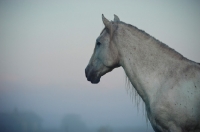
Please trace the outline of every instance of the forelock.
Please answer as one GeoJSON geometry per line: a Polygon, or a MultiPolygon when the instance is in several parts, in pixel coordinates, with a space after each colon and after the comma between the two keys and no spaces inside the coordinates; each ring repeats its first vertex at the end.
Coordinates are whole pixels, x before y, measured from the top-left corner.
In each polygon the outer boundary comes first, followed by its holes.
{"type": "Polygon", "coordinates": [[[100,35],[107,29],[105,27],[104,27],[100,34],[100,35]]]}

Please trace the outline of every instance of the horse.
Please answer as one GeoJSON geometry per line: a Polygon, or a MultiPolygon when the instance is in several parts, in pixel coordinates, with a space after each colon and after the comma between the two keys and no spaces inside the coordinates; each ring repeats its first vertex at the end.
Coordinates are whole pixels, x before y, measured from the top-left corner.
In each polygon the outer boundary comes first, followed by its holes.
{"type": "Polygon", "coordinates": [[[118,16],[114,15],[114,21],[110,21],[102,15],[102,21],[105,26],[96,40],[94,51],[86,68],[85,73],[87,80],[94,84],[99,83],[102,76],[116,68],[121,66],[124,70],[133,87],[142,99],[145,105],[147,116],[155,132],[200,132],[200,65],[197,63],[188,59],[173,49],[161,42],[144,31],[139,29],[136,27],[121,21],[118,16]]]}

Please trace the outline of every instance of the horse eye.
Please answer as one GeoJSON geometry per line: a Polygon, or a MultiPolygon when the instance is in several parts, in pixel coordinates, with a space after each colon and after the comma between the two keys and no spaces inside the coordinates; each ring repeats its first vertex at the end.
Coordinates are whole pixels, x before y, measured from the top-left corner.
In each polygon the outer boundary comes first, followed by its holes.
{"type": "Polygon", "coordinates": [[[99,42],[96,43],[98,47],[99,46],[102,44],[99,42]]]}

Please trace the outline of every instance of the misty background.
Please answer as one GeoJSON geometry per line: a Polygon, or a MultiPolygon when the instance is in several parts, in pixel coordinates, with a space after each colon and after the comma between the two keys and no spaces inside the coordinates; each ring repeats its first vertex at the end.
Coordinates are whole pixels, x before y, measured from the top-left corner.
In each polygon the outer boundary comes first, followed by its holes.
{"type": "MultiPolygon", "coordinates": [[[[5,1],[1,0],[0,3],[0,128],[6,130],[2,126],[9,126],[10,122],[21,122],[24,130],[34,130],[69,131],[81,131],[71,129],[80,127],[84,131],[96,131],[100,132],[120,130],[125,131],[152,131],[151,124],[147,126],[145,117],[142,110],[142,105],[139,105],[139,111],[130,96],[130,92],[125,87],[125,73],[121,67],[116,69],[102,77],[100,83],[95,86],[86,80],[84,70],[88,63],[93,51],[96,39],[104,27],[102,21],[101,14],[103,13],[107,19],[113,20],[115,14],[119,16],[120,20],[135,26],[143,30],[162,42],[173,48],[187,58],[200,63],[200,1],[196,0],[190,1],[185,0],[167,1],[128,1],[111,0],[109,1],[93,1],[87,0],[83,1],[61,0],[46,0],[42,1],[38,0],[33,1],[13,0],[5,1]]],[[[11,127],[21,130],[16,123],[11,127]]]]}

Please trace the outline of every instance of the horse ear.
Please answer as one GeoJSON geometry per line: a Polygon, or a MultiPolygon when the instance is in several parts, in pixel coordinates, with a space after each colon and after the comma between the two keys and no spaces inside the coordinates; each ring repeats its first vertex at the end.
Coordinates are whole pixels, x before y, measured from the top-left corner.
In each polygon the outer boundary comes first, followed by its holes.
{"type": "Polygon", "coordinates": [[[105,18],[103,14],[102,15],[102,20],[106,28],[110,29],[111,27],[111,22],[105,18]]]}
{"type": "Polygon", "coordinates": [[[119,22],[120,20],[118,16],[114,14],[114,22],[119,22]]]}

